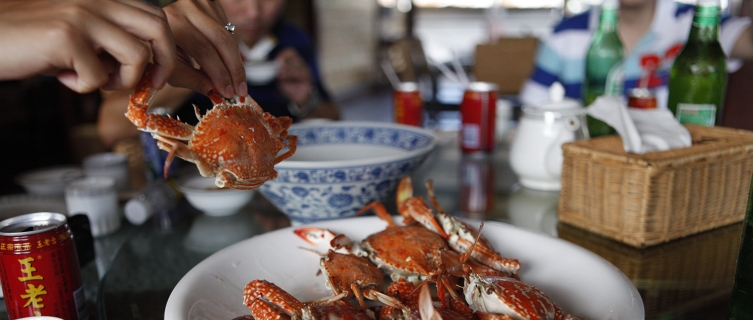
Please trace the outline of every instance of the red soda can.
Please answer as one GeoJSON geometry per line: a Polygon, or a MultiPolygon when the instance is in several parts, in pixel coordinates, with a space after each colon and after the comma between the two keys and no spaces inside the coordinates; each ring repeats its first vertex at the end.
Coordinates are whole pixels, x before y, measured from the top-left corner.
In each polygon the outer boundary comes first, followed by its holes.
{"type": "Polygon", "coordinates": [[[482,154],[463,155],[460,165],[459,174],[461,188],[460,193],[460,207],[461,213],[470,218],[481,219],[487,218],[487,214],[492,211],[495,202],[494,187],[494,171],[493,164],[488,155],[482,154]]]}
{"type": "Polygon", "coordinates": [[[496,106],[498,86],[496,84],[484,82],[473,82],[468,87],[465,92],[460,108],[462,123],[460,137],[461,148],[464,153],[469,153],[482,152],[489,153],[495,150],[495,132],[496,106]]]}
{"type": "Polygon", "coordinates": [[[423,103],[418,86],[415,82],[406,82],[398,84],[400,85],[394,90],[394,114],[396,123],[423,127],[423,103]]]}
{"type": "Polygon", "coordinates": [[[628,107],[639,109],[657,109],[657,102],[656,97],[651,91],[646,88],[636,88],[629,91],[628,103],[628,107]]]}
{"type": "Polygon", "coordinates": [[[72,233],[67,223],[66,216],[59,213],[40,212],[27,214],[0,221],[0,279],[9,318],[14,319],[35,316],[50,316],[65,319],[88,319],[89,317],[78,260],[72,233]]]}

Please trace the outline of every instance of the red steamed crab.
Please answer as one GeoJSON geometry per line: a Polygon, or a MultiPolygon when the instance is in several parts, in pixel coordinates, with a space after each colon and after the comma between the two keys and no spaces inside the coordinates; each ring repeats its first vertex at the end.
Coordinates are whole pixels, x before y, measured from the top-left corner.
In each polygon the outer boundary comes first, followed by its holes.
{"type": "MultiPolygon", "coordinates": [[[[533,320],[577,320],[579,319],[563,312],[548,295],[537,288],[521,281],[503,274],[486,274],[480,273],[473,267],[467,263],[472,253],[478,245],[478,238],[473,242],[466,252],[460,255],[459,259],[452,257],[445,260],[447,252],[443,252],[443,263],[449,273],[464,279],[463,292],[466,301],[469,306],[481,320],[491,320],[495,319],[506,320],[520,319],[533,320]]],[[[483,227],[483,221],[478,232],[480,233],[483,227]]]]}
{"type": "Polygon", "coordinates": [[[202,176],[216,178],[215,184],[221,188],[254,189],[277,176],[274,165],[289,157],[296,151],[297,137],[288,135],[287,131],[293,120],[287,116],[277,118],[266,112],[249,96],[224,99],[214,89],[208,94],[215,106],[202,117],[198,109],[194,106],[199,123],[194,127],[173,118],[146,113],[157,91],[151,87],[150,67],[131,96],[126,117],[137,126],[139,130],[151,133],[157,141],[160,148],[169,152],[164,171],[167,177],[168,167],[175,156],[196,164],[202,176]],[[278,156],[278,152],[288,146],[288,151],[278,156]]]}
{"type": "MultiPolygon", "coordinates": [[[[446,213],[439,204],[434,194],[432,179],[428,180],[426,186],[429,199],[436,210],[436,213],[429,208],[421,196],[413,196],[413,186],[411,177],[407,176],[399,182],[397,202],[399,212],[404,218],[407,225],[416,222],[430,230],[434,231],[447,241],[448,245],[454,250],[459,253],[467,252],[469,247],[473,244],[480,232],[469,225],[446,213]]],[[[518,260],[502,256],[493,249],[490,242],[482,237],[478,237],[476,249],[471,252],[471,257],[482,264],[499,271],[507,273],[517,278],[517,273],[521,266],[518,260]]]]}

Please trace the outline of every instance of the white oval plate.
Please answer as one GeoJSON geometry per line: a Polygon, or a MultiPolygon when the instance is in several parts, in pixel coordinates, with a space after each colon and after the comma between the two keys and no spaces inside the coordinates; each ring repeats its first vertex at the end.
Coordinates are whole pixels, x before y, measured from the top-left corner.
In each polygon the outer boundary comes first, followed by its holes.
{"type": "MultiPolygon", "coordinates": [[[[317,276],[319,258],[317,254],[300,249],[304,247],[313,248],[294,234],[292,228],[286,228],[248,239],[221,250],[204,260],[187,273],[175,287],[168,300],[165,313],[165,319],[228,319],[249,314],[248,309],[242,303],[242,291],[246,284],[255,279],[264,279],[273,282],[303,301],[311,300],[331,295],[324,285],[323,276],[317,276]]],[[[645,314],[643,302],[637,290],[627,277],[610,263],[593,253],[566,241],[535,233],[497,222],[486,222],[483,233],[503,255],[519,259],[523,267],[520,274],[522,280],[537,287],[547,294],[566,312],[583,319],[618,319],[623,320],[644,319],[645,314]]],[[[359,217],[311,224],[345,234],[356,241],[385,228],[386,223],[375,217],[359,217]]],[[[315,248],[324,253],[324,248],[315,248]]]]}

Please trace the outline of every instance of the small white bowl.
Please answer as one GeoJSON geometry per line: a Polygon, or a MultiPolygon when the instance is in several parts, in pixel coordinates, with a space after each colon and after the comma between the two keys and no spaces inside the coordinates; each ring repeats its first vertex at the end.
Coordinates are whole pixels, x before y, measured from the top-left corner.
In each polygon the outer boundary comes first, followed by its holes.
{"type": "Polygon", "coordinates": [[[63,196],[66,184],[74,180],[84,176],[83,172],[80,168],[69,166],[57,166],[47,168],[39,169],[20,174],[15,181],[20,185],[30,194],[42,196],[63,196]]]}
{"type": "Polygon", "coordinates": [[[411,174],[421,165],[437,144],[438,136],[432,131],[418,127],[382,122],[360,122],[336,121],[302,123],[291,126],[288,131],[290,135],[296,135],[298,139],[297,150],[294,155],[276,165],[277,178],[266,182],[258,190],[297,225],[354,216],[359,209],[373,201],[386,202],[392,196],[401,178],[411,174]]]}
{"type": "Polygon", "coordinates": [[[274,60],[269,61],[246,61],[244,64],[246,72],[247,81],[252,84],[265,84],[269,83],[275,79],[281,64],[274,60]]]}
{"type": "Polygon", "coordinates": [[[195,176],[182,180],[178,183],[178,187],[183,193],[190,204],[195,208],[210,216],[224,216],[236,213],[251,201],[254,190],[220,189],[215,186],[215,178],[208,178],[200,176],[195,176]]]}

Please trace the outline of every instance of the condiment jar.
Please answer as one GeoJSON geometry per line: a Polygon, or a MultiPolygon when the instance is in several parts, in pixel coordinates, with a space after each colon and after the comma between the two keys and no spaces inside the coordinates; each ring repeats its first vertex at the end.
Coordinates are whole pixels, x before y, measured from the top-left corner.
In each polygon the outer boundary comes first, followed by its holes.
{"type": "Polygon", "coordinates": [[[532,189],[552,191],[560,189],[561,185],[560,181],[563,157],[561,147],[564,143],[588,137],[585,114],[585,110],[578,101],[568,99],[556,100],[536,106],[524,106],[521,120],[511,146],[510,155],[510,163],[513,170],[517,175],[522,186],[532,189]]]}

